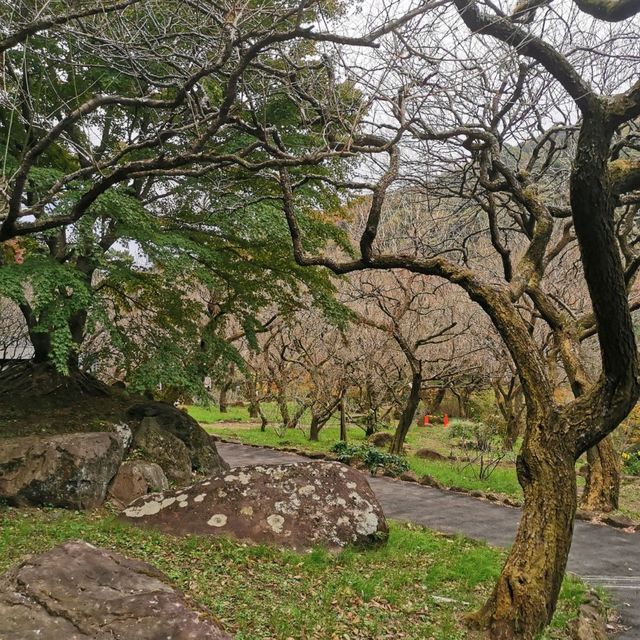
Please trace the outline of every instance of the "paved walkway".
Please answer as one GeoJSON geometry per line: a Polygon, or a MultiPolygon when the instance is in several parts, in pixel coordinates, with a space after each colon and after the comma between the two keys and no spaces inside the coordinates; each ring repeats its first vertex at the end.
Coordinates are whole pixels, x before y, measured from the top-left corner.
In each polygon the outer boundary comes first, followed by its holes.
{"type": "MultiPolygon", "coordinates": [[[[483,501],[466,495],[384,478],[370,478],[369,482],[380,501],[387,516],[397,520],[414,522],[445,533],[460,533],[472,538],[484,540],[495,546],[508,547],[513,540],[520,516],[520,510],[483,501]]],[[[577,521],[569,560],[568,569],[593,584],[603,585],[610,591],[626,625],[631,625],[631,629],[617,636],[617,640],[640,640],[640,534],[629,534],[604,526],[577,521]]],[[[309,460],[289,453],[234,444],[216,443],[220,453],[231,466],[304,461],[309,460]]]]}

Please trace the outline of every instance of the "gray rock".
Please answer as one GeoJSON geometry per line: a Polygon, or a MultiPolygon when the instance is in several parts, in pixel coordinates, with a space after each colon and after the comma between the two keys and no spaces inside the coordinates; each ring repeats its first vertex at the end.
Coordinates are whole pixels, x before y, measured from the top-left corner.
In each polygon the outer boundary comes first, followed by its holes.
{"type": "Polygon", "coordinates": [[[237,539],[302,549],[323,545],[333,549],[340,549],[348,544],[371,545],[387,540],[388,530],[382,509],[364,476],[341,464],[332,462],[235,467],[230,472],[216,475],[185,489],[166,491],[136,500],[119,516],[129,522],[153,527],[175,535],[201,535],[230,536],[237,539]]]}
{"type": "Polygon", "coordinates": [[[109,496],[117,505],[124,507],[134,500],[149,493],[165,490],[169,488],[169,482],[161,467],[157,464],[141,460],[131,460],[123,462],[109,488],[109,496]]]}
{"type": "Polygon", "coordinates": [[[635,523],[628,516],[611,514],[603,517],[601,521],[605,524],[616,528],[623,529],[633,527],[635,523]]]}
{"type": "Polygon", "coordinates": [[[104,501],[108,485],[120,466],[123,455],[122,443],[115,434],[98,432],[94,433],[76,433],[52,436],[35,436],[0,440],[0,496],[14,506],[35,506],[48,505],[78,509],[94,508],[104,501]]]}
{"type": "Polygon", "coordinates": [[[445,461],[449,459],[447,457],[434,450],[426,448],[423,448],[416,451],[415,456],[419,458],[428,460],[445,461]]]}
{"type": "MultiPolygon", "coordinates": [[[[191,464],[192,470],[202,474],[212,474],[227,470],[228,466],[218,453],[214,442],[206,431],[201,427],[199,423],[185,412],[167,403],[151,401],[131,406],[127,413],[130,418],[144,423],[146,418],[153,419],[155,427],[162,432],[170,435],[178,439],[185,445],[191,464]]],[[[169,470],[160,463],[165,472],[169,476],[169,470]]]]}
{"type": "Polygon", "coordinates": [[[180,439],[171,433],[162,429],[155,418],[147,417],[142,420],[135,432],[132,447],[146,460],[158,464],[170,480],[178,484],[187,484],[191,481],[192,465],[187,447],[180,439]]]}
{"type": "Polygon", "coordinates": [[[381,431],[373,434],[368,438],[368,442],[374,446],[382,448],[387,446],[392,443],[394,438],[392,434],[388,432],[381,431]]]}
{"type": "Polygon", "coordinates": [[[0,637],[4,640],[231,640],[231,636],[221,630],[207,610],[188,607],[182,595],[168,584],[168,578],[151,565],[79,541],[69,542],[39,556],[25,561],[17,567],[0,577],[0,637]]]}
{"type": "Polygon", "coordinates": [[[609,637],[606,630],[606,620],[600,607],[592,604],[584,604],[580,606],[578,618],[574,622],[571,629],[572,638],[575,640],[607,640],[609,637]]]}

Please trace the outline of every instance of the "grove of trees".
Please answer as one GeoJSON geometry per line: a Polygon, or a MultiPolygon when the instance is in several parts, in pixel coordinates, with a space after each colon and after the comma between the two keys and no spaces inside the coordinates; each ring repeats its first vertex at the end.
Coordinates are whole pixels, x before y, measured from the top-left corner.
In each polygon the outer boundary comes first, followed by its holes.
{"type": "Polygon", "coordinates": [[[332,414],[350,404],[370,434],[380,421],[396,425],[392,451],[399,454],[421,403],[435,413],[446,389],[455,394],[463,411],[473,390],[492,388],[510,447],[521,436],[516,468],[525,500],[519,530],[490,600],[467,620],[497,638],[532,638],[552,619],[566,566],[577,505],[576,461],[585,453],[590,466],[582,504],[593,511],[616,508],[619,485],[618,457],[610,438],[640,396],[638,361],[632,313],[638,306],[640,171],[640,6],[636,0],[526,0],[515,5],[471,0],[382,1],[371,6],[335,0],[120,0],[70,3],[53,0],[0,0],[0,50],[3,60],[0,96],[0,354],[9,366],[0,371],[0,397],[45,369],[67,377],[86,370],[108,381],[123,380],[134,390],[162,392],[168,398],[205,396],[205,379],[211,379],[224,409],[229,392],[241,387],[256,417],[267,398],[280,406],[283,428],[294,427],[305,410],[311,414],[310,437],[316,440],[332,414]]]}

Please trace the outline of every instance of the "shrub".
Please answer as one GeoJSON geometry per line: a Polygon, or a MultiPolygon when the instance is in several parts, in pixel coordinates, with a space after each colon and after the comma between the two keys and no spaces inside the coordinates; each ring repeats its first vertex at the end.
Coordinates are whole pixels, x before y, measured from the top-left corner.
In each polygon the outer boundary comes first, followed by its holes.
{"type": "Polygon", "coordinates": [[[337,459],[341,462],[348,463],[357,457],[361,447],[358,445],[350,445],[344,441],[340,441],[331,446],[331,451],[336,454],[337,459]]]}
{"type": "Polygon", "coordinates": [[[367,444],[359,445],[350,445],[345,442],[338,442],[330,449],[341,462],[349,463],[354,460],[360,460],[373,476],[380,467],[394,475],[399,475],[410,468],[406,459],[401,456],[389,454],[367,444]]]}
{"type": "Polygon", "coordinates": [[[497,445],[499,440],[498,435],[495,429],[482,422],[462,421],[453,421],[450,427],[449,436],[452,439],[458,439],[464,441],[468,447],[481,452],[489,452],[497,445]]]}

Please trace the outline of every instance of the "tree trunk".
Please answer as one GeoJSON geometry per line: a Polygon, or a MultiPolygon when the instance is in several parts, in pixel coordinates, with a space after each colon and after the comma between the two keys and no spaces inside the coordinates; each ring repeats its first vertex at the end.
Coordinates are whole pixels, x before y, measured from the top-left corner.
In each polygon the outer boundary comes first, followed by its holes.
{"type": "Polygon", "coordinates": [[[587,451],[588,470],[586,480],[586,484],[580,504],[581,509],[598,512],[609,512],[618,509],[620,484],[620,472],[616,452],[610,435],[587,451]]]}
{"type": "Polygon", "coordinates": [[[86,310],[82,309],[74,313],[69,317],[68,324],[74,346],[69,352],[67,360],[68,360],[68,366],[70,370],[79,370],[79,351],[85,337],[85,331],[88,314],[86,310]]]}
{"type": "Polygon", "coordinates": [[[225,383],[220,389],[219,400],[219,409],[220,413],[227,413],[228,409],[228,388],[225,383]]]}
{"type": "Polygon", "coordinates": [[[520,422],[517,416],[512,414],[508,416],[506,427],[506,432],[504,442],[505,449],[512,450],[519,435],[520,429],[520,422]]]}
{"type": "Polygon", "coordinates": [[[261,428],[260,428],[262,432],[265,432],[268,424],[268,420],[262,410],[260,403],[258,403],[257,408],[258,412],[261,422],[261,428]]]}
{"type": "Polygon", "coordinates": [[[322,427],[320,420],[317,416],[312,416],[310,427],[310,433],[309,440],[315,442],[319,441],[319,433],[322,427]]]}
{"type": "Polygon", "coordinates": [[[51,343],[49,334],[29,330],[29,336],[34,349],[33,361],[37,363],[44,363],[49,361],[51,354],[51,343]]]}
{"type": "Polygon", "coordinates": [[[367,416],[366,421],[365,435],[367,439],[368,438],[375,433],[377,419],[376,421],[376,415],[374,412],[370,411],[367,416]]]}
{"type": "Polygon", "coordinates": [[[21,311],[25,320],[30,340],[34,350],[33,361],[37,363],[44,363],[50,361],[51,351],[51,345],[50,334],[45,331],[38,331],[38,319],[29,304],[24,303],[19,305],[21,311]]]}
{"type": "Polygon", "coordinates": [[[438,412],[445,397],[446,393],[446,387],[440,387],[437,391],[430,409],[432,414],[434,414],[438,412]]]}
{"type": "Polygon", "coordinates": [[[517,465],[518,479],[523,488],[525,498],[522,516],[515,540],[491,598],[481,610],[468,616],[469,623],[488,629],[490,637],[496,640],[531,640],[551,621],[564,575],[573,532],[573,523],[576,507],[576,479],[573,446],[557,427],[559,417],[554,415],[552,423],[548,417],[543,423],[529,424],[517,465]]]}
{"type": "Polygon", "coordinates": [[[254,419],[260,417],[260,411],[258,394],[256,380],[251,376],[248,381],[247,388],[249,399],[249,404],[248,411],[249,417],[254,419]]]}
{"type": "Polygon", "coordinates": [[[347,435],[346,412],[346,399],[344,395],[343,395],[340,401],[340,440],[347,443],[347,435]]]}
{"type": "Polygon", "coordinates": [[[278,406],[281,416],[283,424],[286,428],[290,428],[291,421],[287,401],[286,394],[282,388],[278,387],[277,398],[276,398],[278,406]]]}
{"type": "Polygon", "coordinates": [[[420,394],[422,383],[422,376],[420,372],[414,372],[409,396],[406,403],[396,428],[393,441],[390,448],[390,453],[398,455],[402,454],[406,437],[414,419],[420,400],[420,394]]]}

